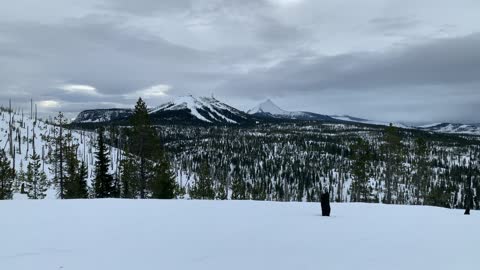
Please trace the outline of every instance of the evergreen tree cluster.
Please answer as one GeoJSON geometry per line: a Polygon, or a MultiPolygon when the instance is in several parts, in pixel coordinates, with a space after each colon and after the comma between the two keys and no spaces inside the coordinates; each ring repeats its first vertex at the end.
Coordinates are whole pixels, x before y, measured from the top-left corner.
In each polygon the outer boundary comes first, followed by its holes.
{"type": "Polygon", "coordinates": [[[480,146],[479,139],[473,136],[438,134],[396,128],[351,124],[338,125],[314,122],[301,123],[263,124],[256,127],[219,127],[163,126],[160,136],[171,156],[176,171],[180,172],[179,185],[185,188],[191,198],[242,199],[285,201],[320,201],[321,191],[326,187],[333,202],[381,202],[391,204],[424,204],[463,209],[470,196],[473,208],[479,208],[480,192],[479,172],[480,146]]]}

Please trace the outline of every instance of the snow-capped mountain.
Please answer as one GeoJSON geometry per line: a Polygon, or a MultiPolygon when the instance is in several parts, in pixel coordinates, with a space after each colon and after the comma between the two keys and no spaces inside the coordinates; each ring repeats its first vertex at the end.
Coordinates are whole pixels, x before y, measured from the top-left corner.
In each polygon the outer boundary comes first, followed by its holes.
{"type": "Polygon", "coordinates": [[[131,116],[134,110],[128,109],[117,109],[113,108],[111,109],[100,109],[86,110],[79,113],[73,123],[100,123],[113,121],[125,119],[131,116]]]}
{"type": "MultiPolygon", "coordinates": [[[[149,112],[151,119],[154,124],[245,124],[253,121],[251,116],[220,101],[212,97],[197,97],[190,95],[175,98],[171,101],[150,110],[149,112]]],[[[96,109],[92,110],[86,110],[81,112],[73,122],[79,124],[100,123],[116,121],[125,121],[133,114],[133,109],[96,109]]]]}
{"type": "Polygon", "coordinates": [[[230,124],[243,124],[251,121],[252,119],[249,115],[222,102],[212,97],[195,97],[190,95],[177,98],[152,110],[150,114],[154,122],[189,123],[193,123],[197,122],[213,124],[215,123],[230,124]]]}
{"type": "Polygon", "coordinates": [[[309,112],[299,111],[292,111],[294,112],[284,110],[279,107],[275,104],[269,99],[264,102],[253,108],[247,111],[248,114],[265,118],[287,119],[298,120],[334,120],[328,116],[309,112]]]}
{"type": "Polygon", "coordinates": [[[434,123],[436,124],[425,125],[417,127],[417,128],[422,130],[443,133],[459,134],[476,135],[480,135],[480,124],[474,124],[442,123],[434,123]]]}

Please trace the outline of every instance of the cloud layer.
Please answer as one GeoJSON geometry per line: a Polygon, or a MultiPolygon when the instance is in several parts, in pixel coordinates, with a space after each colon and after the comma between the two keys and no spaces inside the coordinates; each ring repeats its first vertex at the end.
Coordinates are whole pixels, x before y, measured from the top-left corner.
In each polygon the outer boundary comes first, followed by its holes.
{"type": "Polygon", "coordinates": [[[175,0],[156,1],[152,0],[89,0],[68,2],[57,0],[42,1],[20,0],[3,5],[0,13],[0,103],[6,104],[10,98],[19,106],[25,106],[33,96],[43,113],[49,113],[60,110],[73,114],[83,109],[132,106],[137,96],[144,96],[153,107],[175,96],[185,94],[208,95],[213,94],[242,109],[247,109],[266,98],[271,98],[286,109],[299,109],[332,114],[349,114],[378,120],[422,122],[438,121],[479,122],[480,84],[480,53],[480,21],[477,13],[480,3],[468,0],[455,1],[371,0],[364,1],[330,0],[213,0],[209,1],[175,0]]]}

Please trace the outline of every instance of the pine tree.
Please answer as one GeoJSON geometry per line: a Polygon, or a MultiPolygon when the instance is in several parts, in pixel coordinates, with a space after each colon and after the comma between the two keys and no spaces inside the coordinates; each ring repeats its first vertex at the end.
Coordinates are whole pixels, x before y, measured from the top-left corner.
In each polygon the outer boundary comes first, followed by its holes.
{"type": "Polygon", "coordinates": [[[109,198],[113,197],[114,193],[114,189],[113,178],[111,174],[109,174],[109,168],[110,160],[108,150],[106,145],[104,141],[104,132],[102,128],[98,129],[97,151],[95,154],[96,159],[95,166],[95,177],[94,182],[95,198],[109,198]]]}
{"type": "Polygon", "coordinates": [[[392,199],[392,195],[393,190],[398,190],[398,179],[401,168],[401,151],[402,149],[401,138],[398,132],[397,128],[390,124],[390,126],[386,128],[385,133],[383,149],[385,156],[386,167],[385,170],[385,177],[386,195],[383,201],[388,204],[393,203],[392,199]]]}
{"type": "Polygon", "coordinates": [[[429,167],[427,155],[429,151],[428,145],[426,141],[423,137],[420,137],[415,140],[415,152],[417,159],[415,166],[416,171],[413,177],[414,182],[416,187],[415,191],[416,203],[419,204],[422,200],[423,202],[425,197],[428,192],[428,188],[430,177],[431,172],[429,167]]]}
{"type": "Polygon", "coordinates": [[[78,182],[77,188],[76,197],[80,199],[86,199],[89,197],[87,180],[88,176],[88,170],[87,166],[85,162],[81,162],[81,163],[77,177],[77,184],[78,182]]]}
{"type": "Polygon", "coordinates": [[[138,197],[139,195],[137,191],[139,190],[138,185],[139,181],[139,177],[137,163],[134,157],[127,155],[126,158],[121,161],[120,166],[120,173],[121,177],[120,182],[120,197],[122,198],[133,199],[138,197]]]}
{"type": "Polygon", "coordinates": [[[153,150],[151,145],[149,145],[151,140],[153,136],[149,118],[147,106],[143,100],[139,98],[134,109],[134,112],[131,118],[131,122],[133,127],[132,134],[130,140],[129,149],[133,154],[139,158],[138,169],[139,175],[138,173],[139,180],[138,178],[139,184],[138,182],[139,195],[142,199],[146,198],[147,192],[147,167],[148,159],[153,150]]]}
{"type": "Polygon", "coordinates": [[[71,139],[71,134],[67,136],[70,138],[66,140],[68,141],[64,148],[65,165],[64,186],[64,199],[73,199],[78,198],[78,190],[79,184],[78,186],[79,174],[79,162],[77,158],[76,149],[77,151],[77,146],[73,144],[71,139]]]}
{"type": "Polygon", "coordinates": [[[354,178],[352,184],[352,202],[368,202],[370,194],[368,186],[368,175],[370,163],[371,156],[370,149],[368,142],[360,138],[352,148],[354,161],[352,171],[354,178]]]}
{"type": "Polygon", "coordinates": [[[63,113],[59,112],[59,114],[55,117],[54,121],[55,126],[54,133],[52,137],[48,138],[51,145],[50,147],[52,151],[49,156],[49,161],[52,165],[51,172],[54,176],[53,178],[53,182],[56,186],[58,191],[58,195],[61,200],[65,198],[65,161],[65,151],[67,143],[67,139],[64,128],[66,121],[63,113]]]}
{"type": "Polygon", "coordinates": [[[215,199],[215,193],[213,180],[211,176],[208,163],[204,162],[203,162],[201,166],[198,178],[189,192],[191,198],[196,199],[208,199],[212,200],[215,199]]]}
{"type": "Polygon", "coordinates": [[[14,180],[15,174],[14,170],[10,167],[11,165],[3,149],[0,149],[0,200],[4,200],[11,199],[12,197],[12,188],[14,180]]]}
{"type": "Polygon", "coordinates": [[[153,178],[151,182],[152,198],[159,199],[171,199],[175,198],[176,183],[175,176],[170,169],[170,165],[166,159],[162,158],[154,167],[154,174],[153,178]]]}
{"type": "Polygon", "coordinates": [[[173,198],[176,186],[175,180],[171,171],[169,162],[165,155],[156,130],[150,122],[147,106],[143,100],[139,98],[135,107],[134,112],[130,120],[133,128],[127,132],[128,139],[128,143],[126,151],[131,155],[127,160],[122,162],[122,175],[121,183],[122,197],[138,197],[143,199],[148,197],[159,198],[173,198]]]}
{"type": "Polygon", "coordinates": [[[31,162],[27,166],[27,170],[25,179],[26,185],[25,189],[26,189],[27,194],[30,199],[43,199],[46,197],[46,193],[49,184],[47,178],[46,174],[41,170],[40,156],[35,153],[31,156],[31,162]]]}

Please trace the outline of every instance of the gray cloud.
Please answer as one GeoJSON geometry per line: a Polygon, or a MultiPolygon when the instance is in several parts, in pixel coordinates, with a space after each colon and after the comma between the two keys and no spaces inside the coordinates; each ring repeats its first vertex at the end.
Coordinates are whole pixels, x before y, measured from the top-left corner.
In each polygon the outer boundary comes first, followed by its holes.
{"type": "Polygon", "coordinates": [[[480,4],[467,1],[437,4],[437,12],[431,13],[432,0],[408,6],[399,0],[388,1],[369,0],[358,3],[328,0],[321,1],[305,0],[251,0],[241,1],[227,0],[195,1],[191,0],[139,1],[115,0],[88,0],[71,5],[59,0],[52,0],[39,5],[35,0],[21,0],[5,5],[0,12],[0,99],[3,104],[11,97],[20,107],[32,97],[44,105],[41,109],[46,113],[62,110],[74,113],[87,108],[132,106],[136,95],[147,95],[149,104],[156,105],[176,95],[188,94],[209,95],[213,93],[240,108],[247,109],[266,97],[273,98],[286,109],[302,109],[325,113],[346,113],[379,120],[420,121],[457,121],[480,122],[475,113],[479,105],[480,67],[480,26],[475,10],[480,4]],[[444,16],[454,10],[458,16],[444,16]],[[65,85],[74,85],[65,91],[65,85]]]}

